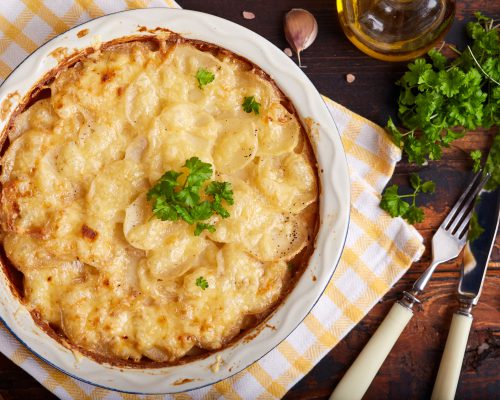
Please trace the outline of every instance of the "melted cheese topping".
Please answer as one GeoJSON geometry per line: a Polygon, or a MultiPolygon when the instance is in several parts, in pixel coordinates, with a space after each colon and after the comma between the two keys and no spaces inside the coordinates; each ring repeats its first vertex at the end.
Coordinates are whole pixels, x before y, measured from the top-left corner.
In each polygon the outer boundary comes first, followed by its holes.
{"type": "Polygon", "coordinates": [[[35,103],[15,119],[9,146],[2,160],[1,234],[7,258],[24,274],[25,299],[29,308],[38,312],[45,321],[60,329],[71,342],[99,355],[138,362],[144,356],[156,361],[175,361],[194,349],[219,349],[246,326],[248,316],[266,312],[279,298],[290,279],[286,264],[311,242],[314,218],[317,208],[317,181],[297,118],[282,105],[280,91],[243,62],[227,55],[217,57],[187,44],[176,44],[163,51],[153,51],[148,44],[132,43],[97,52],[58,74],[50,85],[51,96],[35,103]],[[193,228],[184,222],[161,221],[153,217],[145,193],[166,170],[178,170],[192,155],[214,165],[214,179],[232,182],[235,201],[228,219],[212,218],[217,230],[194,237],[193,228]],[[261,105],[259,116],[242,111],[243,97],[252,95],[261,105]],[[215,73],[215,81],[200,89],[195,74],[201,67],[215,73]],[[195,284],[200,275],[209,282],[206,291],[195,284]]]}

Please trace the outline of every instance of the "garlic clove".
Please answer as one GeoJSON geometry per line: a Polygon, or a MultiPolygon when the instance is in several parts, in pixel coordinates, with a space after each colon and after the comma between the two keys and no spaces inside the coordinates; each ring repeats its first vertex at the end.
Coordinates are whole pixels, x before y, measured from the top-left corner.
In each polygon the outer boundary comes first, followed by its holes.
{"type": "Polygon", "coordinates": [[[311,45],[317,37],[318,27],[316,19],[309,11],[302,9],[293,9],[287,13],[284,18],[284,30],[286,39],[297,55],[299,63],[299,67],[304,68],[306,67],[301,65],[300,53],[311,45]]]}

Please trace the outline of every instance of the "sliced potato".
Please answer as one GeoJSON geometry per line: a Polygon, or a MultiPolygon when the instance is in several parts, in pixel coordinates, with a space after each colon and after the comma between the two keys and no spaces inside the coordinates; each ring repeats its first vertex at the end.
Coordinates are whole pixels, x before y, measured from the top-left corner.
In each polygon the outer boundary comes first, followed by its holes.
{"type": "Polygon", "coordinates": [[[151,250],[161,245],[165,237],[175,231],[177,224],[172,221],[162,221],[155,217],[152,212],[152,204],[146,200],[146,193],[142,193],[126,208],[123,226],[124,235],[127,241],[135,248],[143,250],[151,250]]]}
{"type": "Polygon", "coordinates": [[[144,154],[144,162],[147,174],[151,181],[157,181],[167,170],[179,170],[184,164],[186,160],[194,156],[198,157],[203,161],[213,164],[212,154],[211,153],[214,141],[186,131],[174,130],[169,130],[161,119],[162,118],[158,118],[153,125],[152,129],[147,133],[148,146],[144,154]]]}
{"type": "Polygon", "coordinates": [[[257,135],[257,131],[253,122],[233,120],[227,123],[228,128],[220,133],[214,148],[213,154],[216,170],[225,173],[230,173],[238,171],[248,165],[254,158],[257,151],[258,142],[257,135]]]}
{"type": "Polygon", "coordinates": [[[273,103],[268,111],[267,120],[263,122],[259,128],[259,146],[258,155],[279,155],[290,152],[297,146],[300,133],[300,126],[295,116],[291,115],[281,103],[273,103]]]}
{"type": "Polygon", "coordinates": [[[147,252],[146,259],[147,268],[153,276],[165,279],[174,279],[182,275],[191,268],[192,263],[196,260],[200,253],[204,251],[208,244],[207,240],[200,236],[194,236],[192,232],[192,227],[186,224],[178,223],[178,229],[174,234],[167,236],[162,244],[147,252]]]}
{"type": "Polygon", "coordinates": [[[215,73],[222,65],[221,61],[208,52],[204,52],[197,49],[192,46],[180,44],[175,47],[173,51],[172,60],[172,66],[176,68],[177,70],[193,77],[195,81],[195,76],[199,69],[202,68],[206,69],[215,73]]]}
{"type": "Polygon", "coordinates": [[[130,160],[137,163],[140,163],[144,153],[148,145],[147,137],[140,135],[133,139],[127,147],[125,153],[125,159],[130,160]]]}
{"type": "Polygon", "coordinates": [[[259,159],[254,180],[261,192],[265,195],[267,199],[281,210],[287,212],[298,214],[306,207],[317,199],[317,186],[316,177],[312,168],[304,155],[291,152],[284,156],[264,157],[259,159]]]}
{"type": "Polygon", "coordinates": [[[307,227],[293,214],[283,213],[269,206],[260,194],[249,185],[233,178],[232,182],[233,188],[234,205],[229,207],[230,217],[226,219],[220,219],[215,223],[216,231],[207,235],[213,240],[225,243],[238,243],[259,260],[266,261],[289,260],[301,250],[307,243],[307,227]]]}
{"type": "Polygon", "coordinates": [[[293,215],[281,215],[274,225],[265,228],[260,235],[250,235],[249,240],[243,243],[248,252],[249,252],[259,259],[265,261],[291,260],[296,255],[307,245],[308,239],[308,234],[307,227],[302,222],[293,215]]]}
{"type": "Polygon", "coordinates": [[[152,83],[151,78],[145,73],[141,73],[136,79],[136,80],[127,87],[125,94],[125,114],[128,121],[132,126],[139,126],[142,128],[146,127],[153,117],[159,113],[160,101],[155,87],[152,83]]]}
{"type": "Polygon", "coordinates": [[[217,127],[214,119],[209,113],[205,112],[202,108],[195,104],[189,103],[180,103],[168,107],[164,110],[162,112],[158,119],[160,121],[161,125],[160,129],[171,134],[175,134],[190,133],[210,141],[215,140],[217,133],[217,127]]]}
{"type": "Polygon", "coordinates": [[[147,183],[145,179],[143,170],[138,164],[130,160],[120,160],[109,164],[95,177],[90,186],[87,196],[87,207],[89,213],[94,214],[101,217],[105,220],[112,220],[120,211],[124,210],[131,201],[140,191],[145,189],[147,183]]]}

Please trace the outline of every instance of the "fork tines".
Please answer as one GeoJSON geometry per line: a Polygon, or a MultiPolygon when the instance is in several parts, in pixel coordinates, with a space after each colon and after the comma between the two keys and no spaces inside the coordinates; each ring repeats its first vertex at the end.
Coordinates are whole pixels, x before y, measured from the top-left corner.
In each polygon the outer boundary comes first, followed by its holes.
{"type": "Polygon", "coordinates": [[[471,182],[452,209],[451,209],[446,218],[441,225],[441,227],[453,235],[458,237],[461,240],[467,232],[468,228],[468,224],[472,216],[472,212],[475,198],[481,190],[489,178],[489,174],[483,174],[483,170],[481,170],[475,174],[471,182]]]}

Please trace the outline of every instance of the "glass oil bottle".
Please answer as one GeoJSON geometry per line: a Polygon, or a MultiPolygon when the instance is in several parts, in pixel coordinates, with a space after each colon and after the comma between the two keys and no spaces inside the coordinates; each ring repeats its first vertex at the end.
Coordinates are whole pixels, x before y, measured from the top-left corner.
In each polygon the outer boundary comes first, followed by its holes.
{"type": "Polygon", "coordinates": [[[403,61],[413,59],[425,53],[441,39],[450,27],[454,17],[455,9],[455,0],[337,0],[337,7],[340,23],[345,33],[352,43],[362,51],[375,58],[388,61],[403,61]]]}

